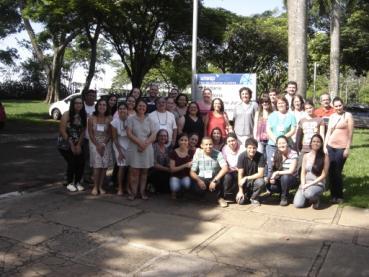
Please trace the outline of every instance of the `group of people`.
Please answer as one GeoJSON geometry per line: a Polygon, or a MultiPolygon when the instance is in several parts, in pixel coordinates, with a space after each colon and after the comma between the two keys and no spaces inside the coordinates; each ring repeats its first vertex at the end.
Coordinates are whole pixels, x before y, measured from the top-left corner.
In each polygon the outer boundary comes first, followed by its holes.
{"type": "Polygon", "coordinates": [[[352,142],[353,126],[352,114],[344,111],[343,102],[338,96],[331,102],[329,94],[320,95],[321,108],[315,109],[313,102],[298,95],[296,82],[289,81],[284,95],[273,89],[260,95],[257,101],[252,101],[252,91],[245,86],[239,90],[240,103],[234,107],[232,120],[227,116],[222,99],[212,97],[212,89],[204,88],[201,100],[190,102],[187,95],[173,88],[166,97],[159,96],[158,85],[151,85],[147,97],[143,97],[139,88],[133,88],[123,103],[114,95],[96,102],[96,91],[89,90],[71,100],[69,110],[62,116],[58,144],[59,150],[67,162],[67,189],[71,191],[83,190],[82,177],[87,180],[93,167],[93,195],[105,194],[104,183],[107,169],[113,166],[118,185],[117,195],[127,194],[130,200],[137,198],[148,199],[148,184],[153,191],[170,193],[174,200],[188,190],[203,196],[206,191],[216,192],[219,205],[226,208],[230,200],[242,204],[260,205],[260,195],[268,196],[278,192],[280,196],[280,206],[288,205],[290,189],[296,188],[293,204],[299,208],[311,205],[318,209],[320,196],[325,190],[325,179],[329,175],[332,203],[343,202],[343,188],[342,171],[352,142]]]}

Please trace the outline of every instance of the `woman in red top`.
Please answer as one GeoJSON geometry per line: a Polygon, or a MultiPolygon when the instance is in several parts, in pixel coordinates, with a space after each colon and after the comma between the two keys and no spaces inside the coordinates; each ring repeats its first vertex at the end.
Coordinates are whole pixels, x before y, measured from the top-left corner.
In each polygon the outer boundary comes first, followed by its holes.
{"type": "Polygon", "coordinates": [[[223,138],[225,139],[227,135],[231,130],[232,132],[232,128],[229,122],[227,114],[224,110],[224,105],[223,101],[219,98],[215,98],[212,102],[210,111],[206,116],[204,120],[204,133],[209,137],[211,133],[214,128],[218,127],[221,131],[223,138]]]}

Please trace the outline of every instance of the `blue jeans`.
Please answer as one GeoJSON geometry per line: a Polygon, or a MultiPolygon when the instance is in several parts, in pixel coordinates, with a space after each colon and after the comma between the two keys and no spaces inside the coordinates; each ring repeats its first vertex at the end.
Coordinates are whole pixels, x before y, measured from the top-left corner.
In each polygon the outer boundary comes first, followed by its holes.
{"type": "Polygon", "coordinates": [[[306,200],[313,202],[317,201],[320,197],[324,190],[323,186],[315,185],[313,185],[303,190],[300,187],[297,191],[294,198],[293,203],[296,208],[302,208],[305,206],[306,200]]]}
{"type": "Polygon", "coordinates": [[[282,175],[277,179],[276,179],[274,184],[270,184],[270,183],[266,186],[269,191],[276,193],[280,193],[282,198],[284,198],[288,196],[289,190],[295,186],[297,181],[297,177],[293,175],[282,175]]]}
{"type": "Polygon", "coordinates": [[[343,157],[343,153],[345,149],[333,148],[329,146],[327,146],[328,153],[330,161],[329,174],[330,185],[331,197],[334,198],[343,198],[343,180],[342,173],[346,158],[343,157]]]}
{"type": "Polygon", "coordinates": [[[170,177],[169,184],[170,182],[170,188],[172,192],[178,192],[182,190],[182,189],[186,189],[186,190],[190,189],[191,185],[191,180],[189,176],[187,176],[182,178],[174,177],[170,177]]]}

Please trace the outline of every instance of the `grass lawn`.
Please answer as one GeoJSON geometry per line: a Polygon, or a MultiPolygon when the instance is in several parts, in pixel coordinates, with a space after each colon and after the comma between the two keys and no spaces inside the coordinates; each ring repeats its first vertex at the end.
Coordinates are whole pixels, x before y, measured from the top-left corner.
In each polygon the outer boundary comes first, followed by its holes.
{"type": "Polygon", "coordinates": [[[11,131],[17,128],[22,128],[24,127],[28,129],[31,127],[56,126],[59,122],[52,120],[48,114],[49,105],[42,101],[32,100],[1,100],[4,106],[6,111],[7,117],[6,127],[5,128],[11,131]]]}
{"type": "Polygon", "coordinates": [[[365,208],[369,208],[369,129],[357,129],[354,133],[353,143],[349,157],[345,164],[344,171],[345,178],[344,179],[344,192],[345,200],[348,205],[365,208]]]}

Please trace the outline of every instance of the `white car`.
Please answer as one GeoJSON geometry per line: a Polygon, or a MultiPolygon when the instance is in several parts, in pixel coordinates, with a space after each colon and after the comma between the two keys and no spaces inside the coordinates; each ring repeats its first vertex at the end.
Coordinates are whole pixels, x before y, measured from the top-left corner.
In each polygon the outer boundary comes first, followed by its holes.
{"type": "MultiPolygon", "coordinates": [[[[63,114],[65,112],[69,110],[70,103],[71,99],[77,96],[81,96],[81,93],[76,93],[71,95],[70,95],[65,98],[64,99],[53,103],[49,108],[49,115],[55,120],[59,120],[63,114]]],[[[101,98],[102,97],[106,97],[109,95],[108,94],[100,92],[98,92],[97,95],[97,100],[101,98]]]]}
{"type": "Polygon", "coordinates": [[[49,115],[55,120],[59,120],[64,112],[68,111],[69,109],[70,102],[74,97],[79,96],[82,94],[80,93],[76,93],[69,96],[68,96],[62,100],[55,102],[49,107],[49,115]]]}

